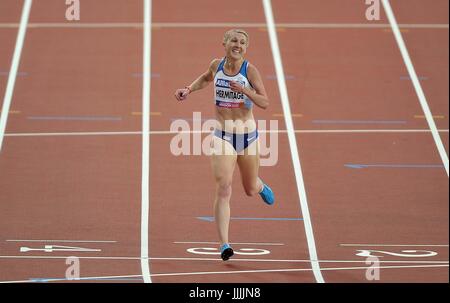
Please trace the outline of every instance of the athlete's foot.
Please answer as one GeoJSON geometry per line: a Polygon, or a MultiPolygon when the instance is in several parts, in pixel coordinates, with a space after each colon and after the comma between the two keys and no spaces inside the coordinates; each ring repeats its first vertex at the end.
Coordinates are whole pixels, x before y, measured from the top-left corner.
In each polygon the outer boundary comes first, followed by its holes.
{"type": "Polygon", "coordinates": [[[273,205],[275,201],[275,199],[274,194],[270,187],[263,183],[263,188],[261,192],[259,193],[265,203],[269,205],[273,205]]]}
{"type": "Polygon", "coordinates": [[[233,250],[229,244],[225,243],[220,248],[221,253],[221,257],[223,261],[227,261],[230,257],[234,255],[234,251],[233,250]]]}

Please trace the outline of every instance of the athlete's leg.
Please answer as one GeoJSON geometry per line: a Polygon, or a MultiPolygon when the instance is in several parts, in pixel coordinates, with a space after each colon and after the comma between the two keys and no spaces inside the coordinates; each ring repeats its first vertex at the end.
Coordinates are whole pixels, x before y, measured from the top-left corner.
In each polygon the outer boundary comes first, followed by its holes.
{"type": "Polygon", "coordinates": [[[211,159],[212,167],[216,185],[216,188],[214,204],[214,209],[215,219],[221,245],[229,242],[228,236],[230,216],[230,201],[232,190],[232,179],[237,157],[236,152],[231,144],[213,135],[211,144],[212,150],[211,159]]]}
{"type": "Polygon", "coordinates": [[[237,161],[239,168],[241,176],[243,186],[245,191],[248,196],[252,196],[259,193],[263,188],[263,183],[258,176],[260,163],[259,156],[258,140],[253,141],[243,153],[238,155],[237,161]]]}
{"type": "Polygon", "coordinates": [[[266,204],[273,205],[275,201],[275,197],[273,192],[271,188],[262,182],[262,180],[258,177],[259,165],[259,161],[258,140],[250,144],[245,151],[243,155],[239,154],[237,162],[241,173],[242,181],[245,191],[248,196],[252,196],[258,193],[266,204]]]}

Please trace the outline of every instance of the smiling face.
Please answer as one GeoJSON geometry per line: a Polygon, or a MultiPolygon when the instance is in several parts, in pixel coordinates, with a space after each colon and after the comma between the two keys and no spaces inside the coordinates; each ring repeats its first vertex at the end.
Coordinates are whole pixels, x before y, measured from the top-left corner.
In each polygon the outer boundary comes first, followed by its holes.
{"type": "Polygon", "coordinates": [[[246,52],[249,42],[248,35],[245,31],[239,30],[230,30],[225,34],[223,44],[225,49],[226,55],[229,59],[239,60],[243,58],[246,52]]]}

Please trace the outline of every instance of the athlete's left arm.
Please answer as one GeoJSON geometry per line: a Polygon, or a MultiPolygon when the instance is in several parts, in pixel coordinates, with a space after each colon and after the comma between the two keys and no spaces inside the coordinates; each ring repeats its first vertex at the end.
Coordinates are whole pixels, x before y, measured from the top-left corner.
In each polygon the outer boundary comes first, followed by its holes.
{"type": "Polygon", "coordinates": [[[259,72],[256,67],[251,64],[249,64],[247,72],[247,77],[254,89],[243,87],[238,84],[239,83],[233,82],[231,84],[231,89],[239,92],[243,93],[259,107],[263,109],[267,109],[269,102],[266,91],[259,72]]]}

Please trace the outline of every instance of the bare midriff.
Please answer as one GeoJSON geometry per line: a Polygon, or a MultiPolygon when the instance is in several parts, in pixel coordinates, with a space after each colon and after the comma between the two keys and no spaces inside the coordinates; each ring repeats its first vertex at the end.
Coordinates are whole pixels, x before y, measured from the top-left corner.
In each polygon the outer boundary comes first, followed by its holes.
{"type": "Polygon", "coordinates": [[[222,130],[231,133],[241,134],[253,132],[257,127],[252,111],[252,109],[248,109],[243,106],[242,108],[223,108],[216,106],[216,120],[217,122],[216,129],[222,130]]]}

